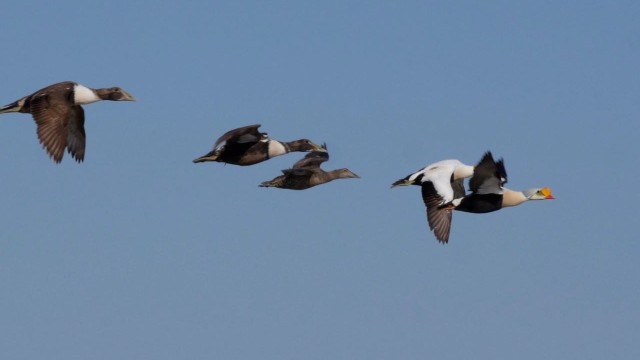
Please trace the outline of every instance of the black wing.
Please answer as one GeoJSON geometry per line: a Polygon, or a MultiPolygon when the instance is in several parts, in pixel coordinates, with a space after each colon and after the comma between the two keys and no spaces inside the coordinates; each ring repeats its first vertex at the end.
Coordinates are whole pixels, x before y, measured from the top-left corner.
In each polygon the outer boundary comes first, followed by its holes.
{"type": "Polygon", "coordinates": [[[497,194],[502,192],[502,185],[506,183],[507,179],[507,175],[504,166],[504,162],[501,158],[497,163],[490,152],[486,152],[480,162],[475,166],[473,175],[469,182],[470,190],[475,194],[497,194]]]}

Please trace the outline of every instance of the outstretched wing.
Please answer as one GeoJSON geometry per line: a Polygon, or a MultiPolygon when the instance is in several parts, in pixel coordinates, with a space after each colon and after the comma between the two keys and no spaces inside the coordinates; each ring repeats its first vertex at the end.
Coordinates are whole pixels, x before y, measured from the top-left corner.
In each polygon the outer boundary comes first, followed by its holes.
{"type": "Polygon", "coordinates": [[[80,105],[72,107],[69,119],[67,137],[67,150],[76,161],[81,162],[84,160],[86,141],[86,135],[84,127],[84,123],[85,119],[84,114],[84,110],[80,105]]]}
{"type": "Polygon", "coordinates": [[[321,164],[329,159],[329,155],[327,151],[326,152],[327,148],[326,144],[323,144],[322,147],[326,151],[312,151],[299,160],[294,164],[292,168],[296,169],[301,168],[315,169],[319,168],[321,164]]]}
{"type": "Polygon", "coordinates": [[[491,153],[487,151],[479,163],[475,166],[473,175],[469,182],[470,189],[475,194],[500,194],[502,191],[502,185],[507,182],[507,176],[503,160],[496,162],[491,153]]]}
{"type": "Polygon", "coordinates": [[[47,152],[57,164],[62,160],[67,143],[68,130],[71,117],[76,116],[78,112],[72,110],[76,106],[70,106],[63,92],[49,92],[44,89],[31,97],[30,106],[31,113],[37,125],[37,133],[39,140],[47,152]]]}
{"type": "Polygon", "coordinates": [[[266,133],[262,133],[257,130],[262,125],[258,124],[255,124],[231,130],[227,132],[217,139],[213,147],[214,149],[224,142],[231,143],[242,143],[257,142],[268,138],[266,133]]]}
{"type": "Polygon", "coordinates": [[[444,243],[448,242],[451,227],[452,213],[450,209],[441,206],[443,199],[438,193],[433,185],[433,183],[429,181],[422,182],[422,196],[426,207],[428,224],[430,228],[434,233],[438,241],[444,243]]]}
{"type": "MultiPolygon", "coordinates": [[[[428,182],[432,183],[434,190],[441,200],[441,204],[452,201],[454,199],[453,178],[454,166],[443,166],[445,165],[431,168],[427,170],[422,178],[422,183],[428,182]]],[[[456,182],[456,187],[458,186],[456,182]]]]}

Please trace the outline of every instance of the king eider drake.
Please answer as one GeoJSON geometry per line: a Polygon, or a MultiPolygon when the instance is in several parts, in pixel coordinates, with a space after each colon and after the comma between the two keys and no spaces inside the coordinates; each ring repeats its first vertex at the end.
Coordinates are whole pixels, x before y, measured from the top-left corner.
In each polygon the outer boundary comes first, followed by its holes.
{"type": "Polygon", "coordinates": [[[505,188],[504,184],[508,181],[503,159],[496,162],[490,152],[487,152],[479,163],[475,167],[474,173],[469,182],[469,186],[472,193],[463,197],[454,199],[449,206],[458,211],[474,213],[486,213],[496,211],[505,207],[516,206],[528,200],[541,200],[554,199],[549,187],[531,189],[520,191],[515,191],[505,188]]]}
{"type": "Polygon", "coordinates": [[[91,89],[75,82],[67,81],[51,85],[0,108],[0,114],[13,112],[30,113],[37,124],[37,133],[39,140],[49,155],[56,163],[60,163],[66,149],[77,162],[83,162],[85,153],[86,137],[84,126],[84,111],[81,105],[103,100],[120,101],[135,101],[134,97],[125,91],[118,87],[98,89],[91,89]]]}
{"type": "Polygon", "coordinates": [[[207,162],[211,161],[244,166],[251,165],[265,161],[273,157],[282,155],[291,152],[325,151],[322,147],[307,139],[302,139],[289,142],[283,142],[269,138],[267,134],[257,131],[261,124],[255,124],[231,130],[224,134],[215,142],[212,151],[200,157],[193,160],[194,163],[207,162]]]}
{"type": "Polygon", "coordinates": [[[296,190],[303,190],[338,179],[347,178],[359,178],[359,176],[346,168],[328,171],[324,171],[320,167],[321,164],[329,159],[329,155],[327,151],[326,144],[323,144],[324,151],[313,151],[308,154],[302,159],[296,162],[291,169],[282,170],[283,174],[269,181],[265,181],[258,186],[263,187],[273,187],[296,190]]]}
{"type": "Polygon", "coordinates": [[[445,209],[441,207],[457,198],[463,197],[465,194],[463,180],[473,175],[474,167],[464,164],[457,160],[444,160],[432,164],[393,183],[391,187],[411,185],[420,185],[422,190],[422,196],[426,207],[428,223],[431,230],[433,230],[436,237],[441,243],[447,243],[449,237],[452,214],[450,209],[445,209]]]}

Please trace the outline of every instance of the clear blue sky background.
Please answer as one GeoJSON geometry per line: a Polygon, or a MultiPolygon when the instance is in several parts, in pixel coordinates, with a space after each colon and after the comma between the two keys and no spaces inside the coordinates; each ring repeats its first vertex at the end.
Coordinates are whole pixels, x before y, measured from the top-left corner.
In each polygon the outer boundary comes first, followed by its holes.
{"type": "Polygon", "coordinates": [[[55,165],[40,147],[31,117],[20,113],[0,116],[1,203],[0,250],[0,357],[13,360],[36,359],[640,359],[640,240],[638,236],[640,5],[637,1],[299,1],[157,2],[3,1],[0,5],[1,82],[0,103],[6,104],[56,81],[73,80],[91,87],[121,86],[139,99],[134,103],[101,102],[86,106],[87,154],[83,165],[66,156],[61,165],[55,165]],[[558,200],[536,202],[486,215],[455,213],[450,244],[440,245],[428,229],[419,187],[389,189],[390,183],[433,161],[454,158],[473,165],[487,149],[505,158],[511,189],[550,186],[558,200]],[[301,192],[257,187],[303,156],[293,153],[250,167],[190,162],[208,151],[216,138],[228,129],[259,122],[274,139],[291,140],[305,137],[328,144],[331,156],[326,169],[348,167],[361,176],[301,192]]]}

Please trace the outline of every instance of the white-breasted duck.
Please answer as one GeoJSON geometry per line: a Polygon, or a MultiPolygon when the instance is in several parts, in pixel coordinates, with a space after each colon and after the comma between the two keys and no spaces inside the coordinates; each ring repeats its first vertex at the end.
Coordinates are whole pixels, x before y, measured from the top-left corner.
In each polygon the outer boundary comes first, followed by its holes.
{"type": "Polygon", "coordinates": [[[421,187],[423,200],[426,206],[428,223],[430,228],[434,233],[438,241],[443,243],[447,243],[449,238],[452,214],[450,209],[441,208],[442,206],[452,201],[465,195],[463,179],[473,175],[474,167],[469,165],[464,164],[458,160],[444,160],[432,164],[405,177],[393,183],[390,187],[412,185],[420,185],[421,187]]]}
{"type": "Polygon", "coordinates": [[[326,144],[323,144],[324,151],[313,151],[308,154],[302,159],[296,162],[291,169],[282,170],[283,174],[269,181],[265,181],[258,186],[263,187],[273,187],[296,190],[303,190],[338,179],[349,178],[359,178],[359,176],[346,168],[328,171],[324,171],[320,167],[321,164],[329,159],[326,144]]]}
{"type": "Polygon", "coordinates": [[[505,188],[504,184],[508,181],[503,159],[495,161],[491,152],[487,152],[479,163],[475,167],[474,173],[469,182],[469,186],[472,193],[463,197],[459,198],[453,200],[450,205],[454,210],[473,213],[486,213],[496,211],[505,207],[516,206],[528,200],[540,200],[555,199],[549,187],[538,188],[521,191],[516,191],[505,188]]]}
{"type": "Polygon", "coordinates": [[[0,114],[13,112],[30,113],[37,124],[37,134],[40,142],[54,162],[60,163],[66,149],[77,162],[82,162],[85,156],[86,136],[84,126],[84,111],[81,105],[89,104],[100,100],[123,101],[135,101],[134,97],[119,87],[92,89],[75,82],[65,81],[48,86],[5,106],[0,107],[0,114]]]}
{"type": "Polygon", "coordinates": [[[302,139],[289,142],[283,142],[269,138],[267,134],[257,131],[261,124],[255,124],[231,130],[222,135],[214,144],[212,151],[204,155],[193,160],[194,163],[207,162],[218,162],[243,166],[251,165],[265,161],[273,157],[283,155],[290,152],[324,151],[322,147],[307,139],[302,139]]]}

